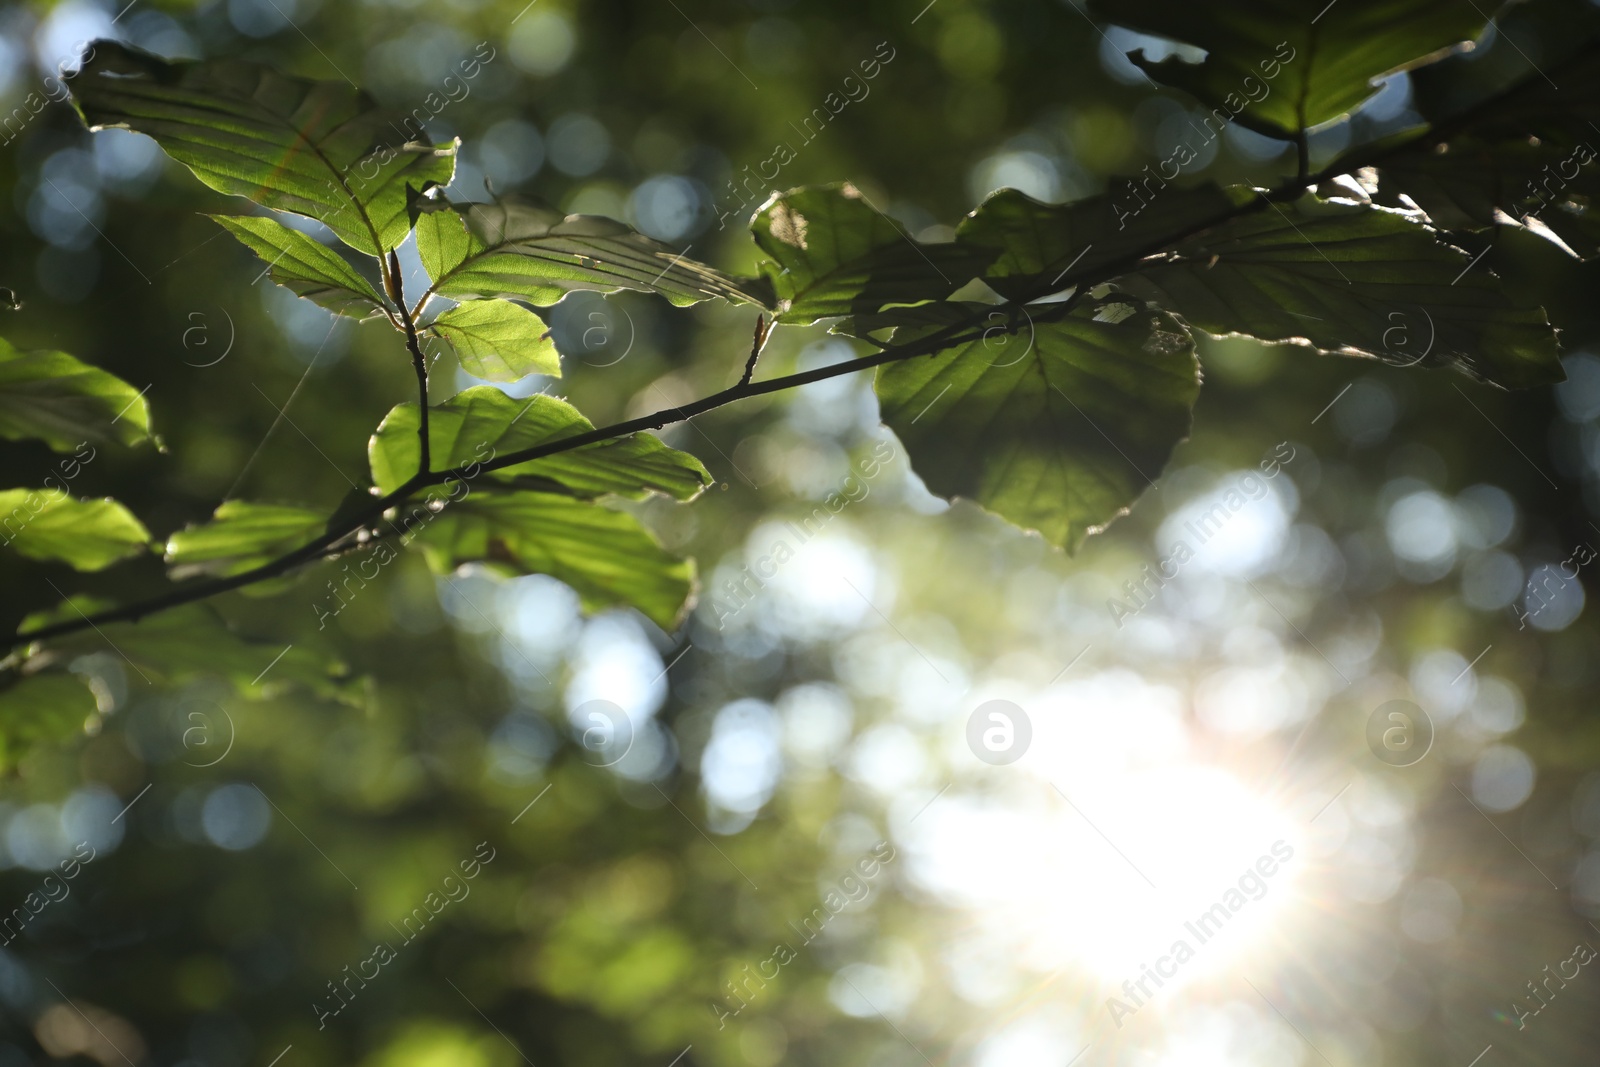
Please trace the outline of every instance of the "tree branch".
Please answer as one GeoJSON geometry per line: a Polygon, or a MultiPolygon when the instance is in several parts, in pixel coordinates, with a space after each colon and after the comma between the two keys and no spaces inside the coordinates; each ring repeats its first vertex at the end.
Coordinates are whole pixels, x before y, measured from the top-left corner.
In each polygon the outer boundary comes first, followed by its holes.
{"type": "Polygon", "coordinates": [[[346,521],[344,528],[327,532],[306,545],[251,570],[230,577],[202,580],[150,599],[11,636],[4,647],[63,636],[109,624],[135,621],[166,609],[201,600],[276,577],[339,550],[339,544],[380,518],[385,511],[403,503],[420,489],[454,480],[463,481],[493,471],[648,429],[656,429],[741,400],[940,350],[950,345],[980,339],[982,332],[965,336],[954,325],[911,345],[889,346],[875,355],[761,382],[744,382],[682,407],[675,407],[498,457],[473,467],[417,474],[346,521]]]}
{"type": "MultiPolygon", "coordinates": [[[[759,382],[752,381],[756,360],[764,340],[760,330],[739,383],[681,407],[675,407],[503,455],[484,463],[432,472],[428,438],[427,369],[418,344],[413,316],[399,304],[421,391],[421,461],[419,471],[405,483],[347,520],[341,529],[328,531],[308,544],[249,571],[229,577],[198,581],[149,599],[11,636],[3,649],[117,623],[136,621],[154,613],[281,576],[296,568],[344,550],[341,544],[424,487],[457,481],[649,429],[657,429],[750,398],[933,353],[981,338],[984,319],[996,309],[990,306],[918,340],[904,344],[885,344],[873,355],[759,382]]],[[[1269,204],[1298,198],[1309,188],[1381,160],[1425,140],[1447,137],[1465,127],[1480,111],[1521,94],[1543,77],[1534,75],[1411,137],[1360,146],[1315,174],[1301,175],[1243,204],[1130,251],[1091,270],[1056,275],[998,308],[1021,306],[1067,288],[1084,289],[1127,273],[1144,259],[1227,222],[1265,208],[1269,204]]],[[[1592,40],[1561,65],[1574,63],[1600,44],[1592,40]]],[[[398,299],[399,267],[394,262],[387,273],[393,278],[391,294],[398,299]]],[[[1051,275],[1052,264],[1041,272],[1041,278],[1051,275]]]]}

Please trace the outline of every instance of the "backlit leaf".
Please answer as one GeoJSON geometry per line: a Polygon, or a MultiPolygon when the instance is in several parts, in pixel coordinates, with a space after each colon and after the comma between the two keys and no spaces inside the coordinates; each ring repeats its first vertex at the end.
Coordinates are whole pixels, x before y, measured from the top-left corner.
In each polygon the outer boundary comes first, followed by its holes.
{"type": "Polygon", "coordinates": [[[640,234],[620,222],[599,216],[567,215],[543,205],[510,199],[488,204],[475,204],[423,214],[417,223],[417,248],[438,294],[454,298],[518,298],[540,307],[554,304],[572,290],[613,291],[627,289],[660,293],[677,306],[716,297],[743,303],[766,303],[761,287],[714,270],[640,234]]]}
{"type": "Polygon", "coordinates": [[[635,607],[665,630],[676,627],[695,584],[693,563],[668,555],[633,515],[567,496],[529,491],[473,491],[406,529],[415,535],[427,559],[437,572],[448,573],[463,563],[482,562],[506,574],[547,574],[574,588],[586,612],[624,605],[635,607]]]}
{"type": "Polygon", "coordinates": [[[273,281],[333,312],[360,318],[382,309],[384,304],[376,289],[333,250],[302,233],[269,218],[262,217],[213,215],[212,218],[269,264],[268,271],[273,281]]]}
{"type": "MultiPolygon", "coordinates": [[[[555,489],[586,498],[612,494],[638,499],[654,491],[682,500],[694,498],[712,479],[702,464],[690,454],[670,448],[650,434],[636,433],[485,473],[484,478],[555,489]]],[[[567,402],[543,394],[517,399],[487,385],[468,389],[430,410],[430,448],[436,470],[464,468],[468,471],[499,456],[589,432],[595,427],[567,402]]],[[[387,494],[416,473],[419,455],[417,404],[407,402],[392,409],[368,444],[374,483],[387,494]]]]}
{"type": "Polygon", "coordinates": [[[473,376],[490,381],[514,382],[534,372],[559,378],[561,371],[558,352],[543,321],[533,312],[509,301],[492,299],[467,301],[439,315],[430,328],[452,345],[464,370],[473,376]]]}
{"type": "Polygon", "coordinates": [[[225,576],[247,571],[311,542],[322,533],[327,522],[327,514],[307,508],[261,504],[236,500],[226,502],[217,508],[211,521],[172,534],[165,545],[165,556],[173,577],[179,579],[201,573],[225,576]]]}
{"type": "Polygon", "coordinates": [[[81,571],[96,571],[144,550],[151,539],[145,528],[123,505],[111,499],[75,500],[63,491],[21,488],[0,491],[0,541],[26,558],[64,562],[81,571]]]}
{"type": "Polygon", "coordinates": [[[405,125],[408,115],[379,107],[370,96],[346,83],[293,78],[256,63],[233,59],[208,62],[171,62],[115,41],[97,40],[79,72],[67,78],[76,107],[90,128],[120,127],[147,134],[212,189],[248,198],[266,207],[319,219],[351,247],[375,256],[397,246],[410,231],[410,206],[416,195],[451,182],[456,144],[434,147],[405,125]]]}

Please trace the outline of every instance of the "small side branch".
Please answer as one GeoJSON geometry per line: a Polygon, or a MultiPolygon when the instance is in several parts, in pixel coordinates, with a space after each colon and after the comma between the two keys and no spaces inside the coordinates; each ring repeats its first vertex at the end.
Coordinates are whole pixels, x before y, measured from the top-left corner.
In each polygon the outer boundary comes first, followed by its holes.
{"type": "Polygon", "coordinates": [[[389,277],[391,281],[391,296],[399,310],[408,349],[411,355],[419,389],[419,477],[431,473],[431,439],[429,423],[429,385],[427,360],[421,348],[415,322],[415,313],[406,309],[400,267],[396,253],[392,249],[389,255],[389,277]]]}
{"type": "Polygon", "coordinates": [[[738,384],[742,387],[747,385],[751,382],[758,359],[770,335],[772,322],[764,316],[758,316],[751,349],[742,375],[738,384]]]}

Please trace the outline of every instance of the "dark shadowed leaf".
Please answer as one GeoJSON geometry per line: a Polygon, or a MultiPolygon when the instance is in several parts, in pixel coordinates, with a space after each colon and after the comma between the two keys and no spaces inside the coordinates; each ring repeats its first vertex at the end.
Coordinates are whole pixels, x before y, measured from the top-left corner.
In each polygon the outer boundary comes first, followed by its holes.
{"type": "Polygon", "coordinates": [[[963,220],[957,230],[957,242],[990,251],[993,256],[983,278],[999,294],[1011,299],[1035,297],[1072,287],[1078,279],[1093,277],[1109,264],[1155,252],[1174,235],[1192,232],[1225,217],[1254,195],[1248,190],[1236,188],[1225,190],[1210,182],[1190,189],[1167,188],[1158,176],[1139,184],[1131,179],[1113,179],[1111,193],[1064,205],[1045,204],[1013,188],[996,191],[963,220]]]}
{"type": "Polygon", "coordinates": [[[0,338],[0,436],[10,440],[41,439],[57,452],[77,452],[84,463],[95,458],[92,447],[87,457],[82,457],[82,446],[90,442],[119,442],[130,446],[150,438],[149,405],[137,389],[113,375],[60,352],[45,351],[22,354],[0,338]]]}
{"type": "Polygon", "coordinates": [[[1324,203],[1308,196],[1291,205],[1273,204],[1179,246],[1171,261],[1149,266],[1123,284],[1156,299],[1194,325],[1213,334],[1240,333],[1268,341],[1304,339],[1325,352],[1372,357],[1403,365],[1454,366],[1477,378],[1513,389],[1562,380],[1555,334],[1541,308],[1517,306],[1494,275],[1461,250],[1441,242],[1427,226],[1400,213],[1359,204],[1324,203]]]}
{"type": "Polygon", "coordinates": [[[891,307],[880,311],[847,316],[830,325],[829,332],[866,339],[884,330],[921,327],[974,329],[979,331],[995,328],[1005,329],[1015,319],[1020,321],[1021,312],[1011,312],[1001,306],[970,301],[940,301],[914,305],[891,307]]]}
{"type": "Polygon", "coordinates": [[[1126,302],[1075,309],[1061,321],[1038,324],[1008,337],[989,336],[938,353],[879,367],[876,384],[884,419],[905,444],[914,468],[932,491],[948,498],[964,497],[1070,551],[1122,513],[1160,473],[1176,444],[1186,436],[1199,387],[1199,371],[1188,332],[1169,316],[1126,302]]]}
{"type": "Polygon", "coordinates": [[[18,626],[18,633],[23,634],[64,622],[81,621],[85,616],[116,607],[115,602],[105,598],[81,594],[75,594],[50,607],[29,613],[18,626]]]}
{"type": "Polygon", "coordinates": [[[1091,0],[1090,10],[1099,18],[1205,49],[1205,60],[1193,64],[1175,56],[1154,63],[1137,50],[1129,57],[1155,80],[1190,92],[1213,110],[1213,135],[1231,120],[1270,136],[1292,137],[1297,131],[1326,123],[1356,108],[1376,91],[1374,81],[1385,75],[1426,63],[1480,34],[1499,4],[1487,1],[1455,4],[1429,0],[1339,0],[1333,3],[1293,0],[1248,0],[1218,5],[1162,0],[1091,0]]]}
{"type": "Polygon", "coordinates": [[[1460,105],[1425,107],[1425,117],[1442,127],[1443,133],[1397,137],[1405,146],[1384,154],[1378,167],[1363,174],[1363,182],[1377,202],[1392,206],[1419,205],[1436,225],[1445,230],[1482,230],[1504,222],[1506,217],[1525,223],[1535,219],[1581,259],[1600,255],[1600,106],[1600,46],[1592,42],[1569,59],[1549,66],[1560,78],[1559,90],[1536,73],[1515,91],[1476,112],[1466,130],[1455,129],[1448,119],[1460,105]]]}
{"type": "Polygon", "coordinates": [[[988,249],[959,244],[921,244],[905,233],[900,225],[873,207],[853,185],[800,188],[771,198],[751,222],[756,242],[772,260],[762,266],[778,297],[778,322],[805,324],[822,318],[874,312],[888,305],[943,299],[980,274],[994,254],[988,249]]]}
{"type": "Polygon", "coordinates": [[[28,751],[37,744],[59,742],[81,731],[98,710],[95,697],[80,678],[68,673],[51,672],[24,678],[15,684],[0,690],[0,772],[10,772],[28,751]]]}
{"type": "MultiPolygon", "coordinates": [[[[326,643],[258,642],[239,636],[218,613],[204,604],[191,604],[165,610],[138,622],[106,623],[85,632],[46,642],[47,649],[67,654],[103,651],[110,645],[140,681],[179,683],[205,677],[226,678],[243,697],[261,697],[297,687],[328,697],[352,702],[358,696],[342,681],[348,671],[326,643]]],[[[79,619],[111,605],[77,596],[49,611],[37,613],[25,619],[20,632],[35,630],[54,623],[79,619]]],[[[307,618],[315,618],[316,601],[307,601],[307,618]]]]}

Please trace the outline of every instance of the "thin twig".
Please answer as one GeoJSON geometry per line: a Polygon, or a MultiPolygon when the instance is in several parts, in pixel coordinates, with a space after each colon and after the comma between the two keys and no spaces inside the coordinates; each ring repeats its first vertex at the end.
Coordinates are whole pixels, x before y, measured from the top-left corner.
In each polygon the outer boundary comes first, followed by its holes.
{"type": "Polygon", "coordinates": [[[771,322],[763,315],[758,317],[754,332],[754,336],[750,353],[738,385],[744,386],[750,383],[759,357],[770,334],[771,322]]]}
{"type": "Polygon", "coordinates": [[[425,357],[420,347],[413,313],[407,309],[404,297],[401,271],[396,252],[392,250],[389,254],[389,276],[392,280],[391,295],[402,319],[408,349],[411,355],[419,389],[419,475],[425,475],[431,470],[431,444],[429,424],[429,406],[428,369],[425,357]]]}

